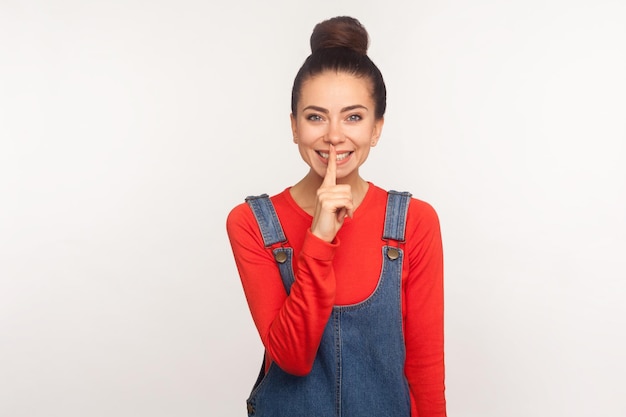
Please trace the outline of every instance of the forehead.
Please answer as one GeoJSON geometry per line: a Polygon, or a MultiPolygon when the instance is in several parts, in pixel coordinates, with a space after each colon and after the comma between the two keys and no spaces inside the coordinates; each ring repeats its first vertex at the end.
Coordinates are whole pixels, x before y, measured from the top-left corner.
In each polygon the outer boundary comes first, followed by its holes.
{"type": "Polygon", "coordinates": [[[366,78],[343,72],[325,71],[308,79],[303,82],[300,97],[300,104],[306,105],[321,101],[332,102],[355,104],[360,104],[373,103],[370,81],[366,78]]]}

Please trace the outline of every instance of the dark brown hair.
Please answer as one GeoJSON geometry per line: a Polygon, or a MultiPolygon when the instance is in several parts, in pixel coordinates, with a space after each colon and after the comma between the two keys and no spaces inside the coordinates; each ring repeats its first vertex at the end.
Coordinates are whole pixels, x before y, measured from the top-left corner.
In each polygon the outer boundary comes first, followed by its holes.
{"type": "Polygon", "coordinates": [[[326,71],[344,72],[355,76],[369,79],[372,89],[371,94],[375,104],[375,116],[377,120],[383,117],[386,109],[386,87],[381,73],[377,66],[373,63],[367,55],[369,40],[368,33],[362,24],[355,18],[344,16],[329,19],[317,24],[314,29],[310,39],[310,43],[312,52],[302,65],[295,78],[292,91],[291,111],[296,116],[297,106],[299,100],[303,82],[312,77],[326,71]]]}

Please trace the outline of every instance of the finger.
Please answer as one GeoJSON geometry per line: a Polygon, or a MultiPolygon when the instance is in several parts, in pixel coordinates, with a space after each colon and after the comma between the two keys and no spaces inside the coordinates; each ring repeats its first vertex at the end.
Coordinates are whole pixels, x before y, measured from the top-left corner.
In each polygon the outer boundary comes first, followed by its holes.
{"type": "Polygon", "coordinates": [[[329,202],[329,211],[334,212],[338,221],[342,222],[344,218],[348,217],[352,218],[353,216],[354,209],[351,198],[336,198],[329,202]]]}
{"type": "Polygon", "coordinates": [[[347,211],[348,210],[344,207],[340,207],[342,208],[339,208],[336,214],[337,214],[337,221],[341,224],[345,218],[346,217],[348,216],[347,211]]]}
{"type": "Polygon", "coordinates": [[[326,174],[323,181],[323,186],[332,186],[336,185],[336,151],[333,144],[329,144],[329,156],[328,158],[326,174]]]}
{"type": "Polygon", "coordinates": [[[354,210],[351,199],[350,201],[349,199],[342,207],[341,206],[342,214],[341,218],[343,218],[347,217],[352,218],[353,216],[354,210]]]}

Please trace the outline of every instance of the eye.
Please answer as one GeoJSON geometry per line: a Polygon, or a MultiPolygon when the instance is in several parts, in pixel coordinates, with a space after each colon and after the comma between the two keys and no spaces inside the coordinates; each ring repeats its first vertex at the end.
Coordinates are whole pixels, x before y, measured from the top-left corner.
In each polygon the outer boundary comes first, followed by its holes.
{"type": "Polygon", "coordinates": [[[362,120],[362,119],[361,115],[357,114],[351,114],[353,115],[348,116],[347,120],[350,121],[354,122],[362,120]]]}
{"type": "Polygon", "coordinates": [[[318,114],[313,113],[306,116],[306,120],[317,122],[322,120],[322,117],[318,114]]]}

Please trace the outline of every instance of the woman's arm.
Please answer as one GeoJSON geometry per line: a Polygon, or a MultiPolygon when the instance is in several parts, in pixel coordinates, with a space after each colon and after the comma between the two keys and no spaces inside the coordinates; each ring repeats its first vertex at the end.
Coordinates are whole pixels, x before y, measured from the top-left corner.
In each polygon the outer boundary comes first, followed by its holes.
{"type": "Polygon", "coordinates": [[[245,203],[234,208],[227,218],[227,230],[246,298],[254,321],[262,341],[270,358],[282,369],[290,374],[302,376],[308,374],[311,370],[324,329],[333,307],[335,296],[335,279],[332,263],[337,243],[327,243],[307,232],[302,249],[294,263],[295,281],[287,297],[276,263],[270,250],[264,247],[262,237],[252,211],[245,203]]]}
{"type": "Polygon", "coordinates": [[[443,286],[443,254],[439,221],[435,210],[428,204],[418,200],[412,200],[409,210],[407,229],[408,274],[404,286],[405,308],[406,373],[413,399],[413,414],[422,417],[446,417],[446,409],[444,377],[443,286]]]}

